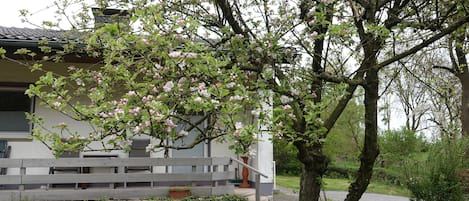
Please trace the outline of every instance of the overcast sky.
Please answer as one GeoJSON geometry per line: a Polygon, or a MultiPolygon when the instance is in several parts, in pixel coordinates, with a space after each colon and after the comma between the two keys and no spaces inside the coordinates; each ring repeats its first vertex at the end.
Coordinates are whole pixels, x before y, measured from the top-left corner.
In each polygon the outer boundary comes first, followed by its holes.
{"type": "MultiPolygon", "coordinates": [[[[1,0],[2,6],[0,6],[0,26],[11,27],[28,27],[32,28],[36,27],[27,23],[22,23],[19,10],[26,9],[32,14],[29,18],[29,20],[36,24],[41,24],[42,21],[46,20],[54,22],[58,21],[54,18],[57,8],[54,3],[55,0],[1,0]]],[[[93,4],[94,0],[84,0],[93,4]]],[[[61,23],[62,26],[68,24],[66,23],[61,23]]],[[[65,26],[61,28],[66,28],[65,26]]]]}
{"type": "Polygon", "coordinates": [[[21,20],[19,10],[22,9],[28,9],[31,13],[35,13],[33,20],[39,23],[44,19],[53,19],[54,12],[51,8],[47,9],[47,7],[53,7],[54,0],[2,0],[2,6],[0,6],[0,26],[13,27],[33,27],[26,23],[22,23],[21,20]]]}

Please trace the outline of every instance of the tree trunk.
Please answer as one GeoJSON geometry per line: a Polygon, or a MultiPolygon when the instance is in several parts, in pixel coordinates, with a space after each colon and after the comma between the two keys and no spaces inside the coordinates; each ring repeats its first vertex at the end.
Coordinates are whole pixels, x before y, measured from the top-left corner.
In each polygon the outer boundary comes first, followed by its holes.
{"type": "Polygon", "coordinates": [[[464,137],[469,137],[469,73],[466,72],[459,75],[462,88],[461,105],[461,109],[460,107],[461,113],[460,118],[461,122],[461,126],[462,130],[461,130],[463,138],[464,137]]]}
{"type": "Polygon", "coordinates": [[[296,142],[295,145],[299,150],[298,155],[298,159],[303,163],[301,180],[300,181],[300,188],[299,201],[315,201],[319,200],[321,188],[322,177],[326,171],[329,161],[327,157],[323,154],[322,149],[322,145],[316,142],[313,146],[308,146],[304,143],[300,142],[296,142]]]}
{"type": "MultiPolygon", "coordinates": [[[[460,109],[461,113],[460,117],[461,123],[461,133],[463,137],[469,137],[469,75],[468,64],[467,60],[466,55],[461,45],[457,44],[455,50],[459,67],[457,68],[460,73],[457,75],[461,83],[462,88],[461,107],[460,109]]],[[[461,36],[457,37],[457,42],[461,44],[465,43],[464,42],[465,38],[464,36],[461,36]]]]}
{"type": "Polygon", "coordinates": [[[377,115],[378,85],[378,71],[372,67],[375,65],[369,65],[365,79],[367,84],[364,86],[365,90],[365,98],[364,102],[365,106],[365,140],[363,149],[360,158],[361,163],[355,181],[350,185],[349,189],[349,193],[344,201],[358,201],[366,190],[372,176],[373,168],[376,159],[379,153],[378,143],[377,128],[377,115]]]}

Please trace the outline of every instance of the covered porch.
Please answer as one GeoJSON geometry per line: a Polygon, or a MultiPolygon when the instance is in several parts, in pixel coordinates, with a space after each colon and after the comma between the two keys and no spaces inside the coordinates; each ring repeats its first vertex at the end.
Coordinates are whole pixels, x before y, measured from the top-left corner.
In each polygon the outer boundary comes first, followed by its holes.
{"type": "MultiPolygon", "coordinates": [[[[50,159],[0,159],[0,168],[18,169],[19,174],[7,175],[0,175],[0,200],[85,200],[108,199],[139,199],[155,197],[168,197],[171,191],[188,191],[195,196],[230,194],[235,194],[235,186],[229,181],[234,179],[235,174],[229,167],[241,163],[237,159],[226,157],[198,158],[120,158],[108,157],[106,158],[72,158],[50,159]],[[167,172],[168,167],[176,166],[189,168],[193,171],[179,172],[167,172]],[[50,169],[49,174],[38,174],[34,171],[27,171],[36,168],[45,168],[50,169]],[[84,168],[96,170],[84,173],[84,168]],[[152,167],[139,170],[139,167],[152,167]],[[64,171],[73,169],[77,171],[64,171]]],[[[254,200],[260,200],[259,188],[261,176],[266,176],[250,166],[245,165],[256,178],[254,200]]],[[[237,190],[237,192],[249,192],[246,190],[237,190]]]]}

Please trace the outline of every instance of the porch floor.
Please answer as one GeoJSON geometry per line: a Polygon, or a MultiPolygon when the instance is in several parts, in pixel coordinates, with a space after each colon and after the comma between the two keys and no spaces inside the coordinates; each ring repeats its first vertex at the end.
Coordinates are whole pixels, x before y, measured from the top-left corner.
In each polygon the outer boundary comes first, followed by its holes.
{"type": "MultiPolygon", "coordinates": [[[[256,192],[255,188],[243,188],[235,187],[234,192],[234,194],[244,197],[248,198],[249,201],[255,201],[255,196],[256,192]]],[[[271,196],[261,196],[261,201],[272,201],[273,199],[273,197],[271,196]]]]}

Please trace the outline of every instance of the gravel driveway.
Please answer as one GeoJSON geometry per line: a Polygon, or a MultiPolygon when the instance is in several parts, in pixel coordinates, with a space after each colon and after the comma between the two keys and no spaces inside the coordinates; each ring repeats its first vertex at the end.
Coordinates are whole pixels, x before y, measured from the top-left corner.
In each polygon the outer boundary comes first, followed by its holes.
{"type": "MultiPolygon", "coordinates": [[[[396,196],[386,195],[371,193],[364,193],[360,201],[409,201],[409,198],[400,196],[396,196]]],[[[298,193],[286,188],[281,187],[277,187],[280,192],[276,194],[273,196],[274,200],[275,201],[298,201],[298,193]]],[[[326,191],[326,197],[329,199],[336,201],[340,201],[344,200],[347,194],[347,192],[341,191],[326,191]]],[[[323,193],[321,191],[321,197],[323,197],[323,193]]]]}

